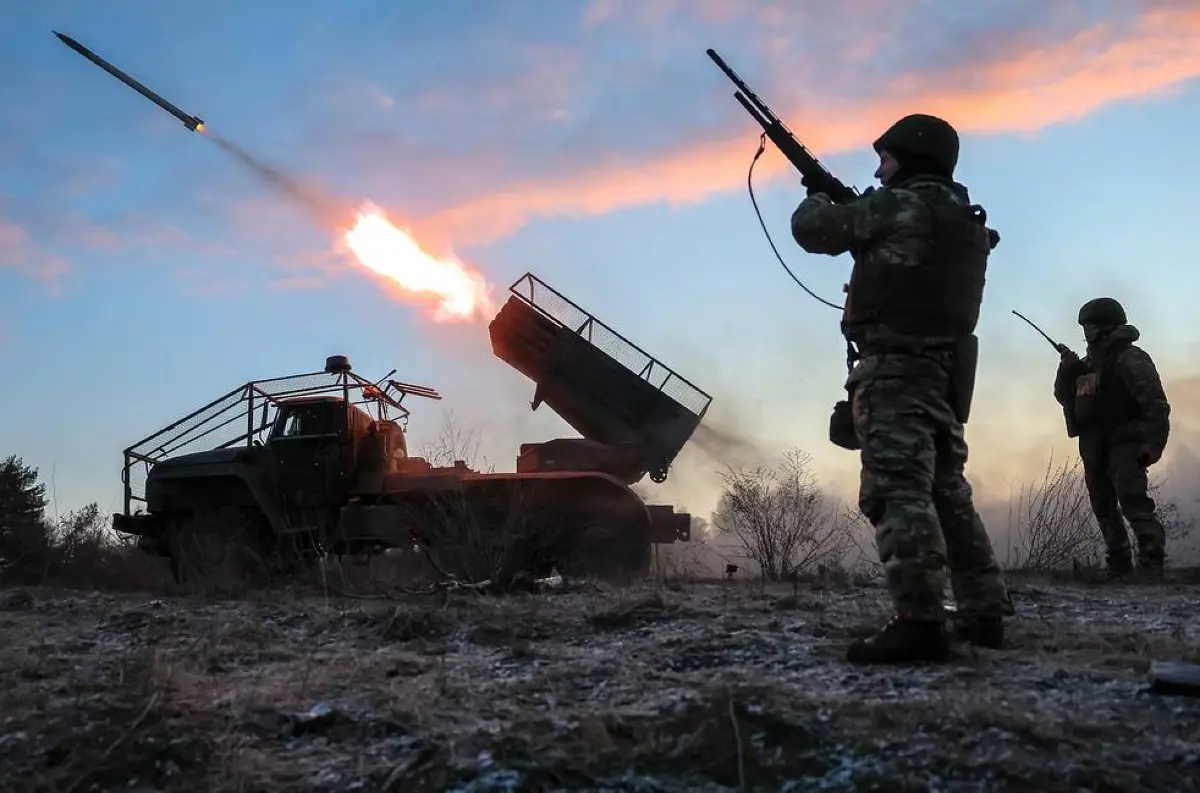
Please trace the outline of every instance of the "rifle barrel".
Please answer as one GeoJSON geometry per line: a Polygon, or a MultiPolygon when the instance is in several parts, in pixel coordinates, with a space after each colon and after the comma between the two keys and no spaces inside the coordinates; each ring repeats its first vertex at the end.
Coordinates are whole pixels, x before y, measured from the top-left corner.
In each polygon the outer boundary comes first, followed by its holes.
{"type": "Polygon", "coordinates": [[[736,83],[740,83],[741,81],[720,55],[712,48],[707,48],[706,53],[730,78],[736,83]]]}
{"type": "Polygon", "coordinates": [[[740,90],[734,94],[735,99],[742,105],[752,118],[765,128],[769,127],[773,122],[753,104],[752,104],[740,90]]]}
{"type": "Polygon", "coordinates": [[[742,95],[738,100],[749,109],[751,103],[759,114],[767,119],[769,123],[779,123],[777,118],[771,110],[724,60],[714,49],[710,48],[705,52],[736,86],[742,95]]]}

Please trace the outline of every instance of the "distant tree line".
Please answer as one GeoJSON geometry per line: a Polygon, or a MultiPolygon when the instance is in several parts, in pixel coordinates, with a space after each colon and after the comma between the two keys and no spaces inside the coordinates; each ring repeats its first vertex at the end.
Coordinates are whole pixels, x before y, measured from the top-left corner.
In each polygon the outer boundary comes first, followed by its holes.
{"type": "Polygon", "coordinates": [[[90,574],[121,555],[128,555],[129,548],[118,542],[108,529],[98,504],[94,502],[55,519],[47,514],[48,502],[45,485],[40,479],[39,471],[14,454],[0,460],[0,582],[10,584],[34,584],[78,576],[92,578],[90,574]]]}

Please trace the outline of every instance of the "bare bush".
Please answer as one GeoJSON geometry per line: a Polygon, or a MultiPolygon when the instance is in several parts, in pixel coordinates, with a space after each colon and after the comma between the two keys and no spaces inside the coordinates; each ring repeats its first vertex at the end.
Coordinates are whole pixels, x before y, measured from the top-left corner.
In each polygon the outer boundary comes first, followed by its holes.
{"type": "Polygon", "coordinates": [[[1077,459],[1056,464],[1052,454],[1048,461],[1041,481],[1022,485],[1009,504],[1009,547],[1006,566],[1012,569],[1043,571],[1066,567],[1082,562],[1093,563],[1103,554],[1102,541],[1091,506],[1083,476],[1082,463],[1077,459]]]}
{"type": "MultiPolygon", "coordinates": [[[[1091,567],[1099,565],[1105,553],[1103,538],[1090,502],[1081,461],[1077,458],[1056,464],[1052,454],[1040,481],[1022,486],[1009,506],[1009,545],[1007,568],[1039,572],[1078,566],[1091,567]]],[[[1157,501],[1156,514],[1164,528],[1168,548],[1184,543],[1190,537],[1196,522],[1195,517],[1183,511],[1176,498],[1163,499],[1164,481],[1150,482],[1149,495],[1157,501]]]]}
{"type": "MultiPolygon", "coordinates": [[[[364,584],[374,590],[394,592],[410,588],[413,584],[489,586],[499,589],[524,583],[538,571],[524,570],[523,561],[540,558],[540,544],[553,542],[565,529],[556,521],[548,522],[526,499],[529,493],[519,489],[509,495],[503,485],[474,482],[452,484],[422,493],[420,498],[399,503],[411,511],[405,522],[413,528],[412,545],[391,550],[382,561],[359,558],[349,565],[328,561],[322,566],[323,584],[335,584],[345,590],[364,584]],[[507,512],[480,508],[480,502],[490,498],[495,505],[497,494],[504,494],[507,512]]],[[[430,439],[411,445],[410,452],[435,467],[451,467],[460,462],[476,472],[495,473],[495,466],[482,454],[483,438],[479,429],[463,427],[452,410],[446,410],[436,432],[430,439]]]]}
{"type": "Polygon", "coordinates": [[[419,445],[416,453],[435,467],[451,467],[459,460],[476,470],[490,473],[495,471],[495,466],[481,454],[482,444],[482,435],[478,429],[466,429],[459,423],[453,410],[446,410],[443,415],[437,434],[430,440],[419,445]]]}
{"type": "Polygon", "coordinates": [[[861,578],[872,580],[882,579],[884,573],[882,564],[879,560],[874,539],[874,527],[858,507],[841,506],[839,513],[840,519],[845,529],[848,544],[852,551],[853,556],[848,565],[851,571],[861,578]]]}
{"type": "Polygon", "coordinates": [[[1192,536],[1197,520],[1196,515],[1185,512],[1181,507],[1177,498],[1164,498],[1165,480],[1158,480],[1150,482],[1149,495],[1156,501],[1156,514],[1164,529],[1168,551],[1173,548],[1185,545],[1192,536]]]}
{"type": "Polygon", "coordinates": [[[21,535],[22,548],[0,567],[0,582],[7,584],[32,584],[107,590],[160,589],[168,583],[167,572],[157,559],[137,549],[134,541],[117,535],[109,528],[107,517],[95,502],[55,519],[46,518],[35,526],[29,525],[21,535]]]}
{"type": "Polygon", "coordinates": [[[742,553],[759,568],[762,576],[768,580],[783,580],[814,571],[821,567],[837,567],[853,545],[850,513],[821,490],[811,469],[811,457],[803,451],[795,450],[785,454],[777,468],[731,469],[723,475],[724,489],[712,522],[717,531],[731,539],[742,553]]]}

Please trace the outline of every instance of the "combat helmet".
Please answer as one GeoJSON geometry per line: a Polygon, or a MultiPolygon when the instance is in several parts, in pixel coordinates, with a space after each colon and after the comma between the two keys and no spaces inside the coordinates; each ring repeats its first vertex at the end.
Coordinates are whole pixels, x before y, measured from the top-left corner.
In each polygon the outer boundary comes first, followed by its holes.
{"type": "Polygon", "coordinates": [[[958,134],[954,127],[942,118],[926,114],[910,114],[898,120],[873,143],[876,153],[886,149],[903,162],[905,154],[915,156],[940,166],[944,171],[947,178],[952,177],[958,161],[960,144],[958,134]]]}
{"type": "Polygon", "coordinates": [[[1100,297],[1088,301],[1080,308],[1077,321],[1080,326],[1089,324],[1104,327],[1114,327],[1126,324],[1127,320],[1124,308],[1116,299],[1108,297],[1100,297]]]}

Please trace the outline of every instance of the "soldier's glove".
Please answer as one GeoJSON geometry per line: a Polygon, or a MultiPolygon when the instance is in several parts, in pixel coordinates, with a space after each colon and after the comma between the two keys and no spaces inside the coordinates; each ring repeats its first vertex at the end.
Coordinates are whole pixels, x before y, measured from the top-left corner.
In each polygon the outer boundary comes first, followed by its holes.
{"type": "Polygon", "coordinates": [[[808,176],[802,176],[801,184],[806,190],[806,196],[811,197],[822,193],[819,186],[810,183],[810,180],[808,176]]]}
{"type": "Polygon", "coordinates": [[[1086,373],[1087,367],[1083,365],[1079,357],[1072,351],[1064,347],[1060,352],[1060,359],[1056,379],[1070,379],[1086,373]]]}

